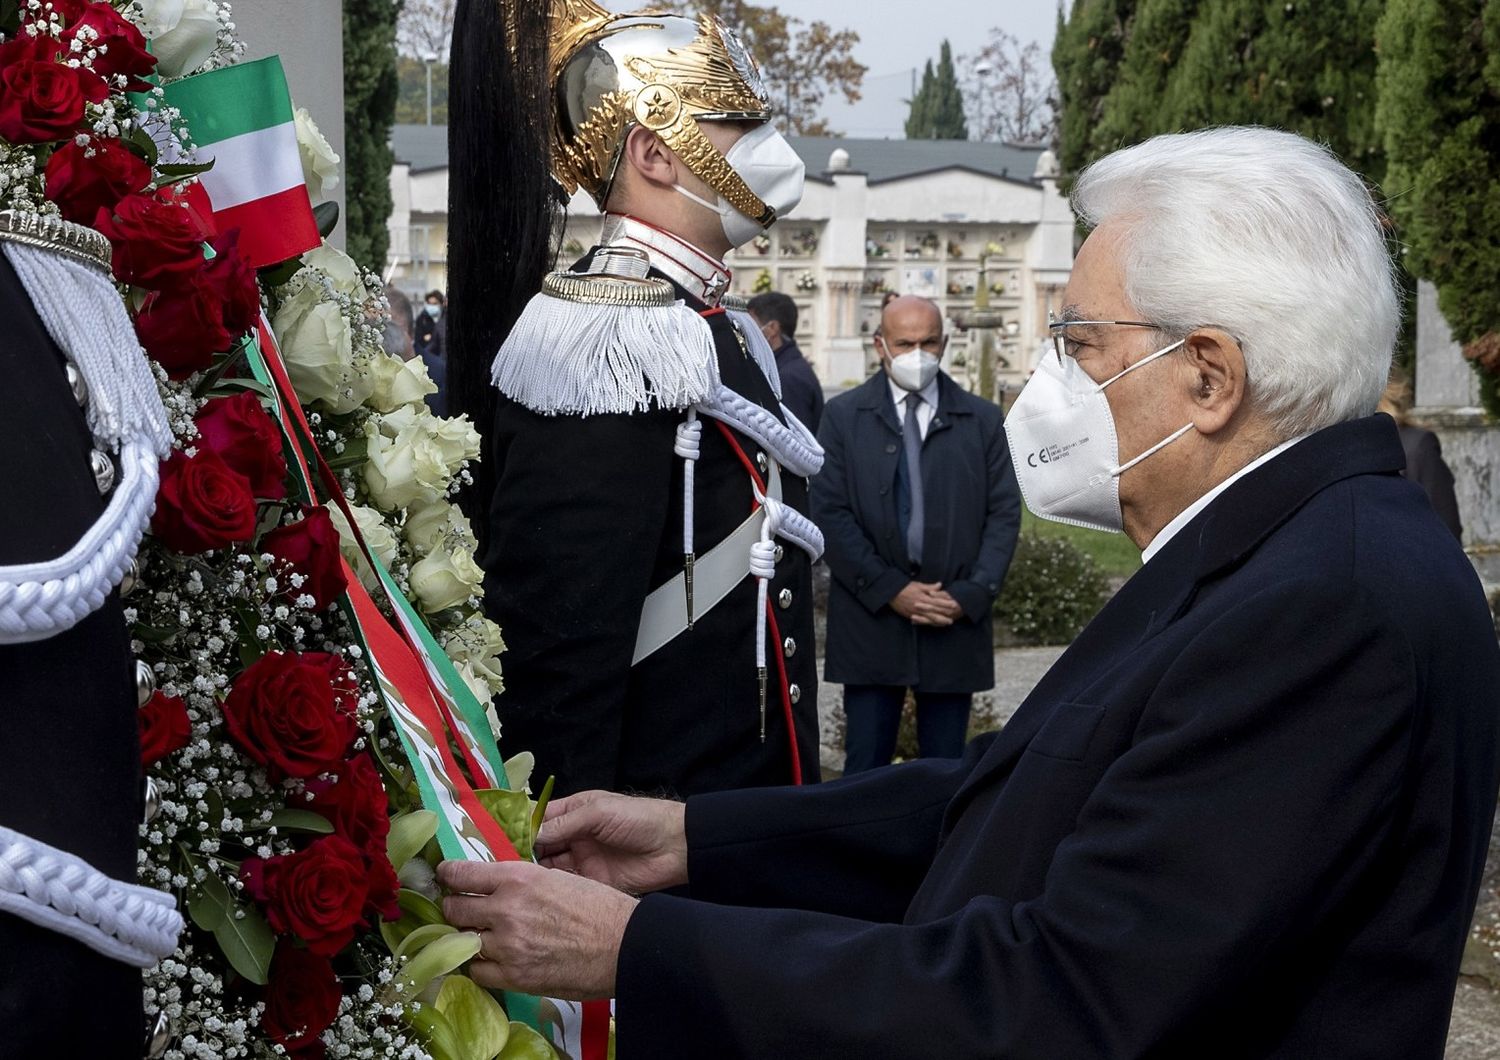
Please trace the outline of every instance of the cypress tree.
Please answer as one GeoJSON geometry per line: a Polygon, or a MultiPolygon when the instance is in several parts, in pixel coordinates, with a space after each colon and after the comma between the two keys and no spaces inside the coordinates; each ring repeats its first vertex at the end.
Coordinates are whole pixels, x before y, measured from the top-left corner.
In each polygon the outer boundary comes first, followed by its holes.
{"type": "Polygon", "coordinates": [[[919,86],[910,103],[909,113],[905,126],[905,134],[908,139],[928,139],[932,121],[935,76],[932,61],[928,59],[919,86]]]}
{"type": "Polygon", "coordinates": [[[1500,186],[1493,177],[1500,164],[1500,0],[1391,0],[1376,30],[1380,56],[1376,118],[1388,163],[1386,179],[1390,207],[1408,249],[1406,267],[1436,285],[1440,308],[1480,377],[1482,401],[1491,415],[1500,416],[1500,186]]]}
{"type": "Polygon", "coordinates": [[[964,109],[963,97],[957,80],[950,43],[945,39],[942,44],[935,80],[936,92],[936,105],[932,123],[934,139],[969,139],[964,109]]]}
{"type": "Polygon", "coordinates": [[[907,139],[968,139],[968,133],[963,106],[963,99],[954,68],[950,43],[944,40],[936,70],[930,60],[926,64],[920,88],[912,101],[905,129],[907,139]]]}
{"type": "Polygon", "coordinates": [[[1106,142],[1099,135],[1107,98],[1117,83],[1137,0],[1074,0],[1070,17],[1064,19],[1060,8],[1052,57],[1060,96],[1058,146],[1059,162],[1067,182],[1090,162],[1119,145],[1106,142]]]}
{"type": "Polygon", "coordinates": [[[346,199],[346,248],[353,260],[379,274],[384,272],[389,240],[387,224],[393,207],[389,175],[394,160],[389,142],[399,91],[395,29],[402,0],[343,0],[346,199]]]}

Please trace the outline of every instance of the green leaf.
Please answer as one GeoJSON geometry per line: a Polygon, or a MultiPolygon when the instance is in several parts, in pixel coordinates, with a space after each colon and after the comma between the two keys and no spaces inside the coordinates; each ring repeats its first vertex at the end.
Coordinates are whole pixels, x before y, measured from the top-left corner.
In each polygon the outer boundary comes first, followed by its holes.
{"type": "Polygon", "coordinates": [[[300,257],[269,266],[259,270],[259,276],[263,285],[269,289],[282,286],[289,282],[304,266],[300,257]]]}
{"type": "Polygon", "coordinates": [[[258,909],[248,905],[236,905],[213,931],[214,936],[229,963],[241,975],[252,983],[264,986],[268,981],[269,968],[275,947],[275,935],[258,909]]]}
{"type": "Polygon", "coordinates": [[[510,1027],[510,1036],[505,1046],[499,1054],[498,1060],[556,1060],[556,1053],[548,1041],[532,1028],[520,1022],[511,1022],[510,1027]]]}
{"type": "Polygon", "coordinates": [[[531,839],[533,843],[536,835],[540,828],[545,815],[545,811],[553,791],[555,782],[555,775],[549,775],[541,793],[537,800],[531,816],[531,839]]]}
{"type": "Polygon", "coordinates": [[[452,1022],[432,1005],[423,1004],[408,1006],[404,1017],[422,1039],[432,1060],[467,1060],[467,1051],[452,1022]]]}
{"type": "Polygon", "coordinates": [[[521,791],[502,791],[495,788],[475,791],[481,805],[501,826],[523,859],[531,859],[532,839],[530,825],[532,806],[530,798],[521,791]]]}
{"type": "Polygon", "coordinates": [[[214,159],[199,163],[181,163],[161,164],[155,165],[155,171],[162,179],[157,183],[176,183],[208,172],[214,168],[214,159]]]}
{"type": "Polygon", "coordinates": [[[290,808],[283,808],[274,812],[267,823],[263,825],[247,826],[247,830],[260,830],[275,826],[280,831],[313,834],[333,834],[334,826],[325,816],[309,810],[290,808]]]}
{"type": "Polygon", "coordinates": [[[533,752],[523,751],[505,761],[504,766],[507,776],[507,787],[512,791],[525,792],[527,788],[531,774],[535,766],[535,758],[533,752]]]}
{"type": "Polygon", "coordinates": [[[244,377],[242,378],[224,379],[215,383],[203,396],[207,398],[230,396],[242,392],[252,392],[266,398],[272,398],[274,395],[270,387],[252,378],[244,377]]]}
{"type": "Polygon", "coordinates": [[[189,915],[195,925],[205,931],[213,932],[221,925],[234,906],[234,902],[226,884],[216,875],[210,872],[205,878],[189,901],[188,908],[189,915]]]}
{"type": "Polygon", "coordinates": [[[409,933],[393,953],[397,957],[412,957],[427,945],[438,939],[450,934],[456,933],[457,929],[447,924],[426,924],[418,927],[409,933]]]}
{"type": "Polygon", "coordinates": [[[412,999],[437,977],[453,971],[479,954],[481,946],[480,935],[469,932],[455,932],[433,941],[422,948],[405,966],[391,985],[390,990],[396,1000],[406,1001],[412,999]]]}
{"type": "Polygon", "coordinates": [[[392,819],[387,841],[387,853],[394,869],[398,871],[408,861],[419,854],[424,846],[437,834],[439,819],[435,812],[427,810],[415,810],[392,819]]]}
{"type": "Polygon", "coordinates": [[[329,201],[316,205],[313,210],[314,217],[320,234],[324,239],[328,238],[336,227],[340,218],[340,211],[337,202],[329,201]]]}
{"type": "Polygon", "coordinates": [[[127,141],[148,164],[155,168],[159,158],[159,150],[149,132],[137,125],[127,137],[127,141]]]}
{"type": "Polygon", "coordinates": [[[509,1020],[503,1008],[491,994],[466,977],[459,975],[450,975],[444,980],[434,1005],[452,1025],[467,1054],[467,1060],[493,1060],[507,1044],[511,1033],[509,1020]]]}
{"type": "Polygon", "coordinates": [[[382,937],[394,955],[408,936],[420,928],[430,925],[440,925],[445,923],[441,910],[436,904],[418,892],[402,888],[396,896],[402,914],[396,921],[382,922],[379,927],[382,937]]]}
{"type": "Polygon", "coordinates": [[[357,467],[367,462],[368,458],[368,439],[363,436],[355,436],[344,439],[345,448],[342,452],[328,458],[329,467],[335,470],[343,470],[357,467]]]}

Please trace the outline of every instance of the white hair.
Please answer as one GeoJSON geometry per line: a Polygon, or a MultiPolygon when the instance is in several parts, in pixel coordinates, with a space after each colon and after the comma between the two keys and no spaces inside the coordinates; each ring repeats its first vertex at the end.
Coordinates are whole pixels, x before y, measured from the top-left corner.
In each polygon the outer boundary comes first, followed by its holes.
{"type": "Polygon", "coordinates": [[[1081,173],[1071,197],[1076,213],[1091,228],[1111,221],[1120,225],[1126,292],[1138,313],[1174,338],[1208,325],[1226,330],[1241,343],[1249,377],[1249,401],[1285,439],[1373,412],[1385,386],[1400,319],[1400,297],[1384,234],[1381,213],[1363,181],[1324,147],[1292,133],[1257,127],[1228,127],[1157,137],[1105,157],[1081,173]]]}

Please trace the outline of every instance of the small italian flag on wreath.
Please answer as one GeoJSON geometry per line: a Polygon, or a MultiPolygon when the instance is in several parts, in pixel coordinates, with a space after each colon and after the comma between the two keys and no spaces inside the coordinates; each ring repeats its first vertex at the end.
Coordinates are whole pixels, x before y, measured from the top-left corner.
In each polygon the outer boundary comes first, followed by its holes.
{"type": "Polygon", "coordinates": [[[320,245],[321,239],[308,196],[296,138],[293,106],[280,59],[275,56],[186,78],[165,87],[166,103],[180,110],[196,143],[192,156],[182,161],[214,165],[198,179],[211,202],[215,226],[221,231],[240,229],[239,249],[255,269],[286,261],[320,245]]]}

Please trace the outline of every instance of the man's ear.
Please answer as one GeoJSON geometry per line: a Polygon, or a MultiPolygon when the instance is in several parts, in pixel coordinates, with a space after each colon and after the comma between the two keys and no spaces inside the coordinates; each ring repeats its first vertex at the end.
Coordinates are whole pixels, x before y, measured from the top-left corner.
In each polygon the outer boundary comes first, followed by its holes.
{"type": "Polygon", "coordinates": [[[668,188],[679,182],[678,159],[658,135],[637,124],[628,134],[623,147],[622,165],[627,167],[649,183],[668,188]]]}
{"type": "Polygon", "coordinates": [[[1194,407],[1193,421],[1198,434],[1209,435],[1223,429],[1247,400],[1247,375],[1243,350],[1237,340],[1219,328],[1204,328],[1191,333],[1184,342],[1185,361],[1191,373],[1188,378],[1189,398],[1194,407]]]}

